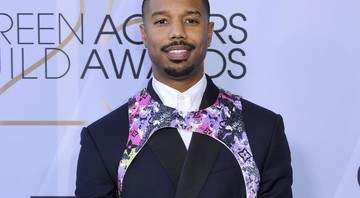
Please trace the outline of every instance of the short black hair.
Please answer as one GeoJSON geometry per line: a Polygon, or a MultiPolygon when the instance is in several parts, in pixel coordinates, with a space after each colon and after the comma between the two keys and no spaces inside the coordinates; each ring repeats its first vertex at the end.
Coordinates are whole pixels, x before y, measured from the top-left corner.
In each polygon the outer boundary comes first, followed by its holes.
{"type": "MultiPolygon", "coordinates": [[[[205,7],[205,9],[208,15],[208,20],[210,17],[210,5],[208,0],[202,0],[203,3],[205,7]]],[[[143,0],[142,5],[142,15],[144,19],[145,4],[146,6],[146,3],[150,0],[143,0]]]]}

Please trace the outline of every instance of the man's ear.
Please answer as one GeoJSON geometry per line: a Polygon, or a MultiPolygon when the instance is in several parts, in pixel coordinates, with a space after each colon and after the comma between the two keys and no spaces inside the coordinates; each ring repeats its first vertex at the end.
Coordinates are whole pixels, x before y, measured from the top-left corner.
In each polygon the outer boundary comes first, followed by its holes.
{"type": "Polygon", "coordinates": [[[214,29],[214,22],[209,22],[208,25],[208,42],[209,46],[212,40],[212,37],[214,29]]]}
{"type": "Polygon", "coordinates": [[[142,24],[138,27],[140,27],[141,35],[143,43],[146,49],[147,46],[146,37],[146,29],[144,24],[142,24]]]}

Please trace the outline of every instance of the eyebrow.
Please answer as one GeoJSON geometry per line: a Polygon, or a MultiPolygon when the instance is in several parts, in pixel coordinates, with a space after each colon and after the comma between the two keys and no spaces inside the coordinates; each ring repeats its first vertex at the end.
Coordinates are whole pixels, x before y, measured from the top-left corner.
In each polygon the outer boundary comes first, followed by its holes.
{"type": "Polygon", "coordinates": [[[186,12],[188,16],[189,15],[197,15],[202,16],[200,11],[198,10],[191,10],[186,12]]]}
{"type": "MultiPolygon", "coordinates": [[[[161,11],[156,11],[152,13],[151,18],[153,18],[160,15],[166,15],[167,13],[167,11],[163,10],[159,10],[161,11]]],[[[197,15],[202,16],[200,11],[198,10],[189,10],[184,12],[187,13],[184,15],[197,15]]]]}

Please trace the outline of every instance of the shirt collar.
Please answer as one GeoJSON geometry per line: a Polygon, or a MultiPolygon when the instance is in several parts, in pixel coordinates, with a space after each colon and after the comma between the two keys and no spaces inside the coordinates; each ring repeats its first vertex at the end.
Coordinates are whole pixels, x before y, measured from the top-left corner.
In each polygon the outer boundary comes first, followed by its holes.
{"type": "Polygon", "coordinates": [[[205,75],[203,75],[203,77],[194,85],[184,92],[181,93],[181,92],[166,85],[153,78],[152,83],[154,90],[158,95],[164,105],[174,108],[180,107],[179,108],[179,110],[183,110],[189,111],[198,110],[205,90],[207,85],[207,81],[205,75]],[[190,104],[189,108],[183,109],[182,109],[182,105],[179,107],[179,100],[184,97],[187,97],[190,104]]]}

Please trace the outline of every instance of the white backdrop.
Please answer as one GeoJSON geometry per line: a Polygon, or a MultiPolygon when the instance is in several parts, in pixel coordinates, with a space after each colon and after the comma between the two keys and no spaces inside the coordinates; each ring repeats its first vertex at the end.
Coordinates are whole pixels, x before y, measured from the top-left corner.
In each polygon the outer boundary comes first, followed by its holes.
{"type": "MultiPolygon", "coordinates": [[[[150,64],[147,54],[143,57],[144,49],[139,43],[139,18],[132,15],[140,13],[141,1],[132,1],[56,0],[50,1],[0,0],[0,198],[29,198],[33,196],[74,196],[76,164],[78,154],[81,128],[124,103],[128,97],[146,85],[150,64]]],[[[357,177],[360,164],[360,133],[358,125],[360,118],[360,2],[355,0],[280,1],[260,2],[241,0],[228,0],[220,1],[210,0],[216,32],[206,60],[206,69],[217,84],[269,109],[281,114],[284,118],[286,130],[292,153],[294,174],[293,197],[320,198],[360,197],[360,188],[357,177]]]]}

